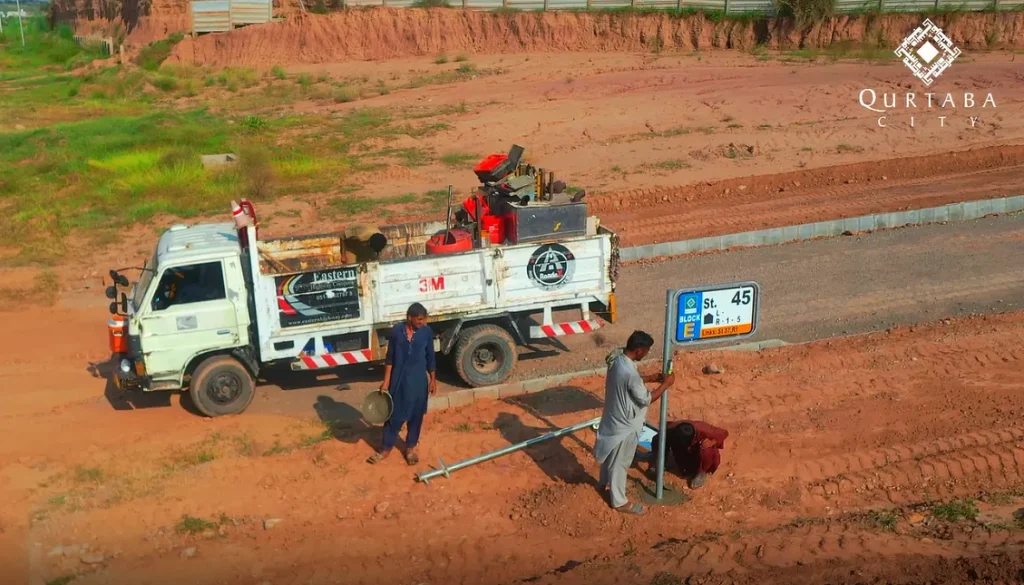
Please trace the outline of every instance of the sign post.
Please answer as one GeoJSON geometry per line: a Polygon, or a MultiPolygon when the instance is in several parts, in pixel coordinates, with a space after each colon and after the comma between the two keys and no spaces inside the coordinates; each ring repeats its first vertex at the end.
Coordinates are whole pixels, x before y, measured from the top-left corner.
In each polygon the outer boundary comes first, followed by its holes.
{"type": "Polygon", "coordinates": [[[24,31],[22,15],[22,11],[20,7],[20,0],[17,0],[16,4],[18,13],[19,23],[19,27],[21,34],[21,42],[23,47],[26,45],[24,31]]]}
{"type": "MultiPolygon", "coordinates": [[[[718,342],[728,339],[737,339],[749,337],[755,334],[759,320],[760,298],[760,287],[755,281],[742,282],[666,291],[666,313],[663,352],[663,375],[673,373],[672,357],[674,349],[678,347],[718,342]]],[[[663,496],[666,443],[668,390],[662,395],[660,412],[656,484],[656,499],[660,501],[663,496]]]]}

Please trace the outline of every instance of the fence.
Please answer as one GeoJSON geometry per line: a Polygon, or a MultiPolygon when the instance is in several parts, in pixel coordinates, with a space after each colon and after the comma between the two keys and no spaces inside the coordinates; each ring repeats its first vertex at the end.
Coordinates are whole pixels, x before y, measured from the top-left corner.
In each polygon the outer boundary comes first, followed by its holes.
{"type": "Polygon", "coordinates": [[[272,0],[198,0],[191,2],[192,24],[192,34],[229,31],[238,26],[264,23],[270,21],[273,16],[273,5],[272,0]]]}
{"type": "MultiPolygon", "coordinates": [[[[474,10],[510,10],[535,11],[585,10],[660,9],[710,11],[732,14],[757,14],[774,15],[778,8],[774,0],[447,0],[450,7],[474,10]]],[[[1024,0],[835,0],[837,13],[852,13],[868,11],[900,12],[1014,10],[1024,9],[1024,0]]],[[[417,0],[346,0],[346,6],[355,7],[381,6],[399,8],[408,8],[417,4],[417,0]]]]}
{"type": "Polygon", "coordinates": [[[73,38],[76,43],[81,46],[89,44],[92,45],[96,45],[100,47],[105,57],[109,57],[114,54],[115,44],[112,37],[103,37],[76,35],[73,38]]]}

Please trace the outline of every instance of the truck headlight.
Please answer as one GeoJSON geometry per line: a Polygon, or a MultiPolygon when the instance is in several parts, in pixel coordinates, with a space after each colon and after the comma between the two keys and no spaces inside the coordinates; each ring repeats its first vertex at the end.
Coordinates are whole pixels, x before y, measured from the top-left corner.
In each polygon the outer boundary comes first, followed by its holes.
{"type": "Polygon", "coordinates": [[[131,364],[130,360],[126,359],[122,359],[119,365],[121,371],[126,374],[130,373],[131,369],[131,364]]]}

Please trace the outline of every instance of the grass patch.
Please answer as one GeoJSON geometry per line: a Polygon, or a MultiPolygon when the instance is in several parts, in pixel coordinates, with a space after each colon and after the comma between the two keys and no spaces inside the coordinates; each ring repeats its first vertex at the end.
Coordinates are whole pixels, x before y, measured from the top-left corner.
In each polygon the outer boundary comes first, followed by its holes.
{"type": "Polygon", "coordinates": [[[157,71],[169,56],[174,46],[183,40],[184,36],[182,33],[174,33],[166,39],[153,42],[142,48],[135,60],[135,64],[148,71],[157,71]]]}
{"type": "MultiPolygon", "coordinates": [[[[19,288],[10,289],[6,288],[0,288],[0,302],[27,302],[38,305],[53,306],[59,298],[60,288],[57,276],[50,268],[38,273],[34,278],[32,287],[27,289],[19,288]]],[[[7,264],[18,264],[18,261],[8,261],[7,264]]]]}
{"type": "Polygon", "coordinates": [[[689,163],[683,160],[675,159],[673,160],[668,160],[650,164],[646,166],[651,169],[673,171],[691,167],[689,163]]]}
{"type": "Polygon", "coordinates": [[[315,434],[305,436],[300,440],[299,445],[302,448],[307,448],[334,438],[333,425],[331,421],[318,422],[318,426],[323,427],[321,431],[315,434]]]}
{"type": "Polygon", "coordinates": [[[838,145],[836,149],[838,153],[860,153],[864,152],[864,148],[859,146],[847,144],[843,143],[838,145]]]}
{"type": "Polygon", "coordinates": [[[452,430],[456,432],[472,432],[475,430],[472,424],[466,422],[462,422],[452,427],[452,430]]]}
{"type": "Polygon", "coordinates": [[[445,154],[440,157],[440,162],[448,166],[455,167],[463,167],[472,162],[476,161],[480,157],[470,154],[454,152],[445,154]]]}
{"type": "Polygon", "coordinates": [[[470,109],[465,102],[461,102],[457,105],[443,106],[438,108],[422,110],[405,114],[405,118],[414,119],[430,118],[468,113],[470,109]]]}
{"type": "Polygon", "coordinates": [[[698,134],[709,135],[715,133],[715,128],[710,126],[675,126],[662,130],[650,130],[647,132],[638,133],[628,137],[633,140],[637,140],[655,138],[669,138],[694,134],[698,134]]]}
{"type": "Polygon", "coordinates": [[[440,65],[440,64],[444,64],[448,62],[448,58],[445,54],[441,54],[434,58],[434,63],[440,65]]]}
{"type": "Polygon", "coordinates": [[[279,440],[275,440],[274,444],[262,454],[264,457],[268,457],[291,452],[291,448],[284,445],[279,440]]]}
{"type": "Polygon", "coordinates": [[[103,471],[98,467],[84,467],[80,465],[75,468],[74,475],[74,480],[79,483],[99,483],[103,481],[104,477],[103,471]]]}
{"type": "Polygon", "coordinates": [[[936,505],[932,507],[932,515],[939,519],[949,522],[956,522],[963,519],[974,521],[977,518],[979,511],[974,501],[969,499],[957,499],[946,503],[936,505]]]}
{"type": "MultiPolygon", "coordinates": [[[[245,67],[216,70],[161,64],[177,36],[149,45],[142,53],[139,68],[105,67],[79,73],[68,68],[99,54],[74,42],[70,28],[48,31],[44,19],[26,23],[26,49],[0,36],[0,111],[18,110],[17,123],[0,115],[0,246],[20,251],[3,259],[4,265],[51,264],[67,258],[66,237],[81,232],[90,243],[113,245],[126,225],[148,222],[161,215],[187,220],[225,211],[228,201],[244,196],[262,202],[283,194],[339,192],[353,169],[363,168],[376,157],[389,156],[410,167],[433,163],[436,155],[428,150],[394,150],[366,143],[377,138],[383,145],[404,134],[418,139],[448,128],[444,123],[419,123],[414,117],[397,119],[384,109],[362,108],[340,115],[278,113],[279,100],[269,94],[306,92],[318,100],[355,101],[362,96],[357,86],[318,85],[310,75],[298,75],[293,84],[279,81],[288,74],[278,66],[264,77],[245,67]],[[239,154],[240,164],[205,169],[200,156],[228,152],[239,154]],[[191,96],[201,101],[208,92],[212,108],[183,106],[176,99],[191,96]]],[[[41,295],[56,291],[55,277],[44,273],[31,293],[41,295]]],[[[378,94],[389,90],[383,85],[364,90],[378,94]]],[[[454,80],[466,76],[457,70],[446,73],[454,80]]],[[[467,111],[464,105],[440,113],[467,111]]],[[[0,290],[0,296],[24,292],[0,290]]]]}
{"type": "Polygon", "coordinates": [[[219,524],[206,520],[202,518],[184,515],[175,527],[175,531],[180,534],[184,534],[193,535],[200,534],[208,530],[216,529],[219,524]]]}
{"type": "Polygon", "coordinates": [[[868,521],[875,526],[884,530],[890,531],[894,531],[899,520],[899,514],[893,510],[877,510],[869,512],[868,521]]]}
{"type": "Polygon", "coordinates": [[[441,85],[455,83],[465,81],[480,76],[500,75],[507,71],[502,68],[494,68],[478,69],[471,63],[466,62],[461,64],[455,69],[431,75],[420,76],[412,79],[403,87],[407,89],[413,89],[433,85],[441,85]]]}
{"type": "Polygon", "coordinates": [[[68,585],[76,579],[76,575],[70,574],[72,575],[66,575],[47,581],[45,585],[68,585]]]}

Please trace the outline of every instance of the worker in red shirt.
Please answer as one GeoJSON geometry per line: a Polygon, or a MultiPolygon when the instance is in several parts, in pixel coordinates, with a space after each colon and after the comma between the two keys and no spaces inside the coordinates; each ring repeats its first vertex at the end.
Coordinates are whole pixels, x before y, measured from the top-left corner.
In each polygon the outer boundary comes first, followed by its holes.
{"type": "MultiPolygon", "coordinates": [[[[727,430],[719,428],[702,421],[688,420],[671,421],[667,426],[666,439],[666,455],[671,454],[676,463],[683,478],[687,480],[688,486],[692,489],[697,489],[703,485],[708,476],[716,473],[721,461],[720,450],[724,448],[724,443],[729,434],[727,430]]],[[[656,434],[651,443],[652,448],[650,461],[653,469],[656,465],[658,454],[659,438],[656,434]]]]}

